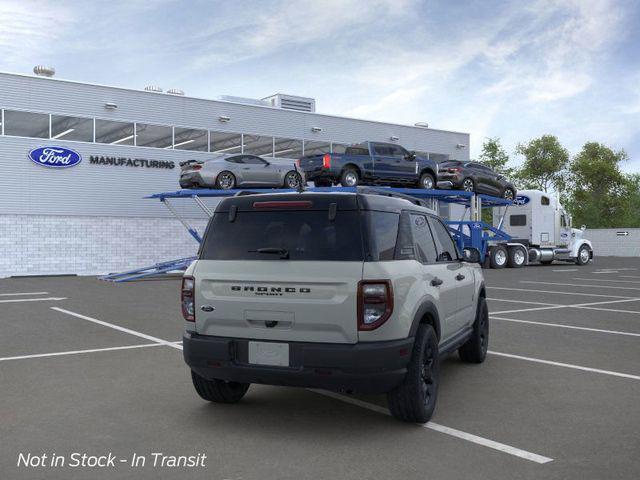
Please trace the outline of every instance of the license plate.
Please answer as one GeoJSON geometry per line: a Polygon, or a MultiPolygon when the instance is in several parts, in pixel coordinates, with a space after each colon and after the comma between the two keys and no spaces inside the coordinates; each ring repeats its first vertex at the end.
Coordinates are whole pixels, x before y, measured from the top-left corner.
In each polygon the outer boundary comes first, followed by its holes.
{"type": "Polygon", "coordinates": [[[278,366],[289,366],[289,343],[255,342],[249,341],[249,346],[248,359],[250,364],[278,366]]]}

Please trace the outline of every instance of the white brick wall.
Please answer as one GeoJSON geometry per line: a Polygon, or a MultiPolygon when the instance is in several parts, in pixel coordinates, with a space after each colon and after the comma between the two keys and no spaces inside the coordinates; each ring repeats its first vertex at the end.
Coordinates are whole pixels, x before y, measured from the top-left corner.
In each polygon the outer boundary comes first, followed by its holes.
{"type": "Polygon", "coordinates": [[[618,228],[614,229],[587,229],[583,237],[593,242],[594,256],[640,257],[640,228],[618,228]],[[618,235],[625,232],[629,235],[618,235]]]}
{"type": "MultiPolygon", "coordinates": [[[[179,221],[170,218],[107,217],[25,215],[0,215],[0,276],[67,274],[92,275],[123,271],[150,265],[158,262],[195,255],[198,245],[179,221]]],[[[206,219],[189,219],[190,224],[202,233],[206,224],[206,219]]]]}

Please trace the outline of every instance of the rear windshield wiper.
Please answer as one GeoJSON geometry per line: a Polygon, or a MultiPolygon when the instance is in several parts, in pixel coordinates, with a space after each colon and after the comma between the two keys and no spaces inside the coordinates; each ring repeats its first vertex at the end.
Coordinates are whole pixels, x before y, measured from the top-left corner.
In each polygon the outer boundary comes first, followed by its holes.
{"type": "Polygon", "coordinates": [[[256,250],[249,250],[248,252],[252,253],[273,254],[279,254],[281,259],[289,259],[289,252],[288,250],[283,248],[267,247],[268,248],[260,248],[256,250]]]}

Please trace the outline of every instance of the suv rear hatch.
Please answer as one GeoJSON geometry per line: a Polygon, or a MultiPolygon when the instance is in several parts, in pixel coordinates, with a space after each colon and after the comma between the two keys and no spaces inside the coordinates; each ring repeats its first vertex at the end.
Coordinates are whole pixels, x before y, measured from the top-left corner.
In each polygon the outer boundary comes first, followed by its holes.
{"type": "Polygon", "coordinates": [[[197,334],[270,340],[339,343],[355,343],[357,339],[357,286],[361,279],[364,257],[360,224],[361,220],[355,195],[291,194],[237,196],[222,202],[210,222],[195,270],[195,317],[197,334]]]}

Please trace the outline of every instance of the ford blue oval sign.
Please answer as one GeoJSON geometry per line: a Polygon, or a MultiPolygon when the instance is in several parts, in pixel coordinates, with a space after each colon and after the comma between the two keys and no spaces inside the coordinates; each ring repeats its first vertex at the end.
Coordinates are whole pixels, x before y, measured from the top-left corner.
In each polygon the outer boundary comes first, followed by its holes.
{"type": "Polygon", "coordinates": [[[82,161],[81,155],[73,150],[67,148],[61,147],[47,146],[49,147],[40,147],[31,150],[28,155],[29,159],[35,163],[42,166],[56,168],[67,168],[72,167],[78,164],[82,161]]]}
{"type": "Polygon", "coordinates": [[[529,204],[530,199],[528,196],[522,195],[517,195],[515,201],[514,199],[514,204],[517,205],[526,205],[528,202],[529,204]]]}

